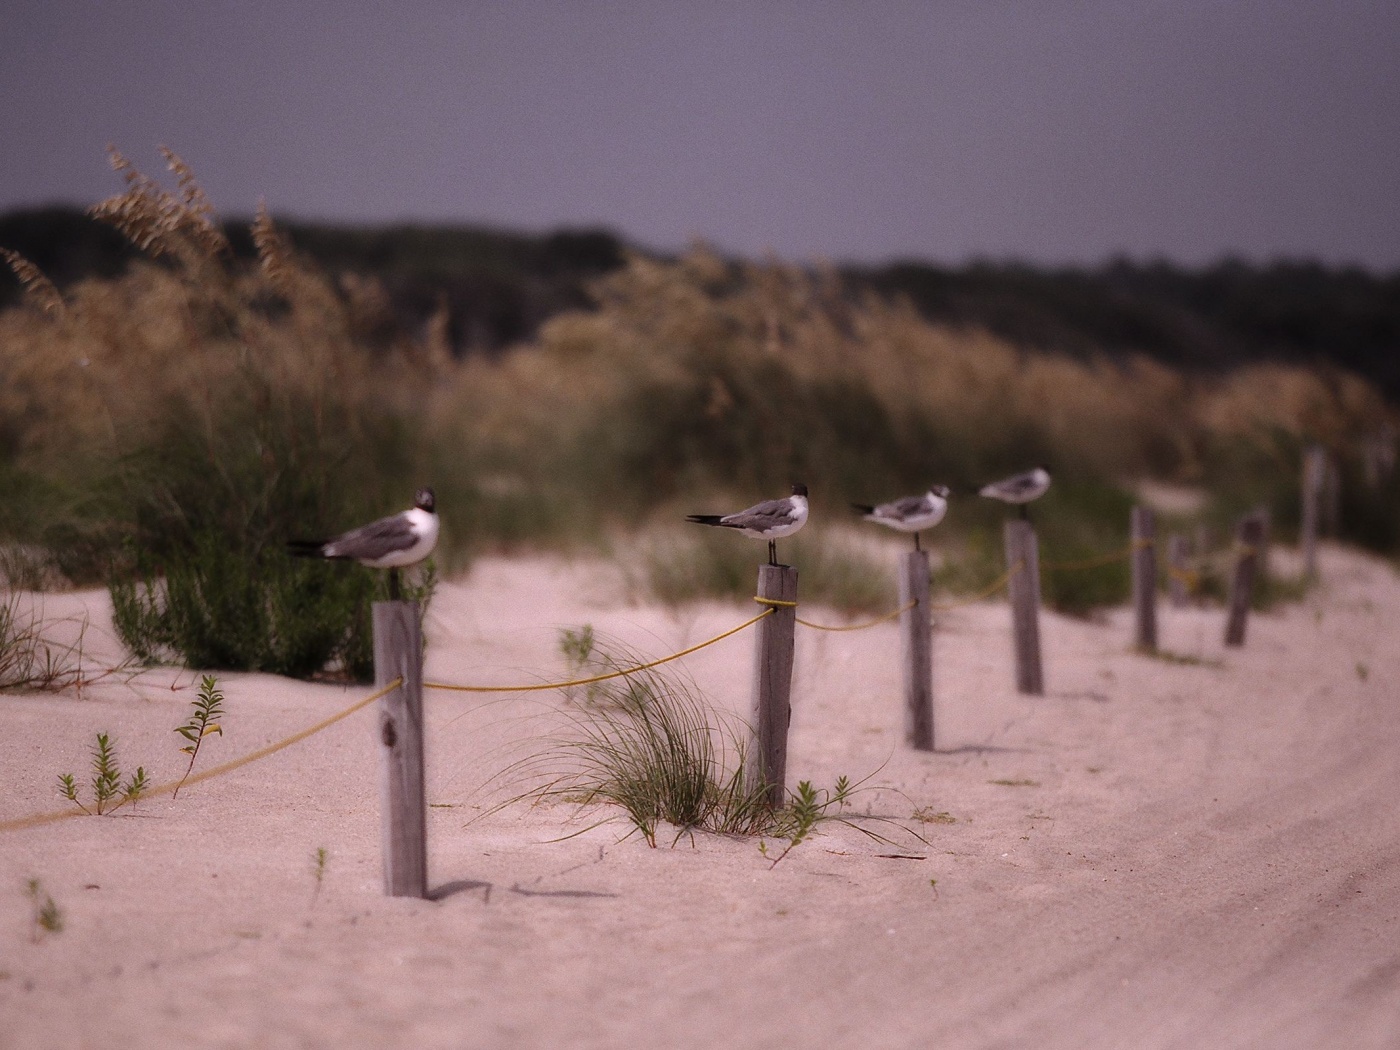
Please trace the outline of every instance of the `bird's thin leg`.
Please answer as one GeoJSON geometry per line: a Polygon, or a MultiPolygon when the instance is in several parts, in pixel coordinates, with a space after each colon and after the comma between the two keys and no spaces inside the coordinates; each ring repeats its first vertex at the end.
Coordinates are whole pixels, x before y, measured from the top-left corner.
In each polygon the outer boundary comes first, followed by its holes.
{"type": "Polygon", "coordinates": [[[1020,515],[1020,519],[1028,521],[1029,519],[1028,509],[1026,504],[1023,503],[1019,505],[1020,515]]]}
{"type": "Polygon", "coordinates": [[[920,541],[920,534],[916,531],[914,534],[914,547],[916,552],[921,550],[920,541]]]}
{"type": "Polygon", "coordinates": [[[389,598],[392,602],[401,600],[401,587],[400,574],[398,568],[390,568],[388,580],[389,598]]]}
{"type": "Polygon", "coordinates": [[[768,544],[769,548],[769,565],[777,565],[776,556],[776,544],[775,540],[769,540],[768,544]]]}

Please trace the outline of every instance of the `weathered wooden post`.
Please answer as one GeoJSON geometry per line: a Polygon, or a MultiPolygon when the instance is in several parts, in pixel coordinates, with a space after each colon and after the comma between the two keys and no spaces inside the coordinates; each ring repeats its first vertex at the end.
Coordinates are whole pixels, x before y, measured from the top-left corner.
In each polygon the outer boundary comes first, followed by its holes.
{"type": "Polygon", "coordinates": [[[1257,574],[1260,580],[1270,579],[1271,572],[1272,512],[1267,504],[1259,504],[1252,513],[1260,520],[1262,532],[1258,551],[1257,574]]]}
{"type": "Polygon", "coordinates": [[[1304,573],[1307,578],[1316,578],[1316,549],[1319,525],[1321,496],[1326,474],[1326,452],[1321,446],[1313,445],[1307,448],[1304,454],[1302,476],[1302,497],[1300,536],[1304,566],[1304,573]]]}
{"type": "Polygon", "coordinates": [[[1037,540],[1031,523],[1023,518],[1006,521],[1004,532],[1006,562],[1009,573],[1008,589],[1012,613],[1017,689],[1023,693],[1042,695],[1044,691],[1038,621],[1040,602],[1040,584],[1037,540]]]}
{"type": "Polygon", "coordinates": [[[1321,530],[1323,535],[1334,538],[1340,536],[1341,520],[1341,479],[1340,464],[1335,456],[1328,454],[1325,460],[1325,469],[1323,485],[1321,513],[1321,530]]]}
{"type": "Polygon", "coordinates": [[[1131,513],[1132,558],[1131,563],[1131,588],[1136,621],[1135,644],[1137,648],[1153,653],[1157,650],[1156,587],[1155,515],[1149,507],[1134,506],[1131,513]]]}
{"type": "Polygon", "coordinates": [[[1239,522],[1236,539],[1237,553],[1235,569],[1231,582],[1229,597],[1229,605],[1224,643],[1228,646],[1243,646],[1245,638],[1247,619],[1251,604],[1258,559],[1258,549],[1263,535],[1263,522],[1255,515],[1248,515],[1239,522]]]}
{"type": "Polygon", "coordinates": [[[758,621],[755,654],[753,725],[755,736],[748,758],[748,773],[751,784],[766,784],[768,805],[776,809],[785,801],[785,777],[788,731],[791,718],[790,694],[793,665],[798,574],[796,569],[785,565],[764,565],[759,568],[757,597],[779,603],[773,606],[773,613],[758,621]]]}
{"type": "Polygon", "coordinates": [[[908,551],[901,560],[899,579],[899,599],[901,607],[908,606],[900,615],[901,646],[905,699],[905,738],[908,745],[916,749],[930,751],[935,749],[932,679],[932,646],[930,604],[930,568],[927,551],[908,551]]]}
{"type": "Polygon", "coordinates": [[[402,683],[378,702],[378,741],[380,757],[381,835],[386,895],[427,898],[426,816],[422,684],[422,648],[417,602],[389,601],[373,603],[373,641],[376,684],[383,686],[401,677],[402,683]]]}
{"type": "Polygon", "coordinates": [[[1190,600],[1190,590],[1187,585],[1190,573],[1189,565],[1190,549],[1190,541],[1185,535],[1173,534],[1168,540],[1169,594],[1172,605],[1176,608],[1186,607],[1190,600]]]}

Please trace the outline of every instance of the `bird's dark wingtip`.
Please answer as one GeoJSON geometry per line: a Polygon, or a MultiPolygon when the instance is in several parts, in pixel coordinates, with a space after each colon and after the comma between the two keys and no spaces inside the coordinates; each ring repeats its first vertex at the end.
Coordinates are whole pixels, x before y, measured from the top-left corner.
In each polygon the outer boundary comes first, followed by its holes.
{"type": "Polygon", "coordinates": [[[298,540],[288,542],[285,546],[287,553],[295,557],[321,557],[325,541],[312,541],[298,540]]]}
{"type": "Polygon", "coordinates": [[[716,515],[695,514],[686,516],[687,522],[709,525],[720,525],[722,516],[716,515]]]}
{"type": "Polygon", "coordinates": [[[854,503],[849,504],[853,510],[858,513],[864,515],[872,513],[874,509],[873,506],[854,503]]]}

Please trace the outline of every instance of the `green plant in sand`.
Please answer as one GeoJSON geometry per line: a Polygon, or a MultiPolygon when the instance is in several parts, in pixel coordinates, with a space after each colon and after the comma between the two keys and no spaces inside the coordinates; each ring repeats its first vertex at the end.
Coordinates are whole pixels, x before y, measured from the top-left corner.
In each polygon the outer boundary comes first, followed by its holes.
{"type": "Polygon", "coordinates": [[[30,878],[27,882],[26,893],[31,903],[31,942],[38,943],[45,933],[57,933],[63,931],[64,923],[61,911],[51,896],[44,892],[40,880],[36,878],[30,878]]]}
{"type": "MultiPolygon", "coordinates": [[[[787,808],[774,814],[773,836],[787,840],[787,845],[771,862],[770,871],[794,848],[807,838],[820,821],[834,818],[828,811],[832,806],[840,814],[849,798],[852,789],[847,777],[841,775],[832,791],[817,791],[809,781],[801,781],[787,808]]],[[[766,858],[768,854],[766,843],[760,840],[760,853],[766,858]]]]}
{"type": "Polygon", "coordinates": [[[61,794],[85,813],[96,816],[111,811],[129,802],[134,803],[149,786],[144,769],[140,767],[123,782],[114,744],[107,733],[98,733],[91,757],[92,778],[90,783],[92,793],[91,808],[80,800],[75,776],[69,772],[58,776],[61,794]]]}
{"type": "Polygon", "coordinates": [[[222,735],[223,731],[218,719],[223,715],[222,704],[225,696],[218,690],[216,676],[206,674],[202,679],[198,697],[191,703],[195,709],[188,722],[174,730],[189,742],[180,750],[190,755],[189,765],[172,793],[172,798],[178,797],[178,791],[192,771],[204,737],[213,734],[222,735]]]}
{"type": "Polygon", "coordinates": [[[314,883],[312,898],[312,903],[314,906],[321,890],[329,855],[328,850],[324,847],[317,847],[312,856],[314,883]]]}

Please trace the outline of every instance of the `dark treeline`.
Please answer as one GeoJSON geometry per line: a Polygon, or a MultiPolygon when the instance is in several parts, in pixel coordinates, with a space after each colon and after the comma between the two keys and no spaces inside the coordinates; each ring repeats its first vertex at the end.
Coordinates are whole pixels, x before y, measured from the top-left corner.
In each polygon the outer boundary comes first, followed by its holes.
{"type": "Polygon", "coordinates": [[[908,262],[847,273],[883,291],[904,294],[929,318],[984,326],[1014,343],[1076,354],[1137,351],[1188,370],[1220,370],[1263,360],[1340,366],[1372,379],[1393,401],[1400,399],[1400,272],[1378,276],[1356,268],[1332,269],[1309,262],[1281,262],[1262,267],[1229,260],[1205,269],[1189,270],[1161,262],[1138,264],[1120,260],[1096,269],[1038,269],[1024,266],[977,264],[955,269],[908,262]]]}
{"type": "MultiPolygon", "coordinates": [[[[913,262],[843,269],[851,295],[866,289],[906,297],[930,320],[981,326],[1019,345],[1076,354],[1139,352],[1190,370],[1219,370],[1265,360],[1341,366],[1373,380],[1393,402],[1400,398],[1400,276],[1296,261],[1257,266],[1231,261],[1192,271],[1164,263],[1139,264],[1120,260],[1092,269],[1046,269],[1014,264],[974,264],[952,268],[913,262]]],[[[588,282],[621,266],[627,245],[604,230],[563,231],[537,236],[467,226],[346,227],[281,221],[296,246],[332,274],[354,274],[379,281],[399,329],[416,335],[436,314],[445,320],[448,343],[459,353],[494,352],[532,337],[554,313],[588,305],[588,282]]],[[[21,252],[62,287],[85,276],[113,276],[135,256],[120,234],[72,209],[52,208],[0,215],[0,245],[21,252]]],[[[246,221],[227,225],[236,252],[253,257],[246,221]]],[[[15,279],[0,275],[0,307],[14,303],[20,292],[15,279]]]]}

